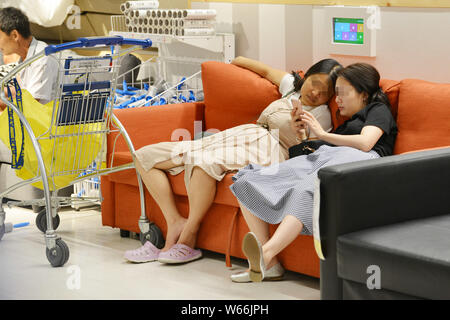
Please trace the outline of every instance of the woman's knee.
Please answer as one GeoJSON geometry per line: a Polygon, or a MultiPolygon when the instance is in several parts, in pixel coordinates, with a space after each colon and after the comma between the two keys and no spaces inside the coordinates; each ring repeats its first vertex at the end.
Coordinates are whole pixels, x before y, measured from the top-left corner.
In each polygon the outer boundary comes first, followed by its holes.
{"type": "Polygon", "coordinates": [[[143,174],[146,172],[139,160],[136,157],[134,161],[134,162],[136,170],[142,175],[143,174]]]}
{"type": "Polygon", "coordinates": [[[167,170],[183,165],[183,163],[177,159],[170,159],[164,161],[158,162],[154,164],[154,168],[162,170],[167,170]]]}
{"type": "Polygon", "coordinates": [[[192,169],[191,177],[191,181],[192,179],[197,180],[203,182],[201,183],[206,183],[209,185],[216,185],[217,180],[208,174],[203,168],[196,166],[192,169]]]}

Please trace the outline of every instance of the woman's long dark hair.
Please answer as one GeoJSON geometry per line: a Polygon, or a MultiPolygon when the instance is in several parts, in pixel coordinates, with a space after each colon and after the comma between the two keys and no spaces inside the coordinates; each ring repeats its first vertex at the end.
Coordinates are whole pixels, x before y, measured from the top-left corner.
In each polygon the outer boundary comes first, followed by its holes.
{"type": "Polygon", "coordinates": [[[380,102],[386,105],[390,108],[391,106],[389,100],[387,96],[382,90],[379,85],[380,79],[380,75],[378,71],[372,65],[365,63],[356,63],[348,66],[337,71],[337,76],[342,77],[348,81],[355,89],[359,93],[365,92],[368,96],[366,103],[367,104],[374,102],[380,102]]]}
{"type": "Polygon", "coordinates": [[[309,76],[316,74],[327,74],[330,80],[333,91],[337,77],[336,72],[343,67],[342,65],[334,59],[323,59],[312,66],[308,69],[303,78],[296,72],[292,70],[292,74],[294,77],[294,93],[300,90],[303,84],[309,76]]]}

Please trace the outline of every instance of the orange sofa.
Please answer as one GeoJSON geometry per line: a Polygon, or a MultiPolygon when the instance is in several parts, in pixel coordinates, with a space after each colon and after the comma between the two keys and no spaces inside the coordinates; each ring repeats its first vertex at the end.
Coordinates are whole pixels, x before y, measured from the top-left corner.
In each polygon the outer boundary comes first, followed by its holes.
{"type": "MultiPolygon", "coordinates": [[[[172,136],[176,129],[184,129],[184,137],[188,132],[192,138],[200,120],[202,130],[213,129],[223,130],[241,124],[255,122],[263,109],[273,101],[280,98],[278,88],[267,80],[252,72],[233,65],[216,62],[204,62],[202,66],[202,76],[204,91],[204,102],[188,103],[132,109],[116,110],[116,115],[127,130],[136,149],[146,145],[179,138],[172,136]]],[[[439,100],[439,94],[427,96],[429,92],[417,89],[424,88],[438,93],[442,90],[450,90],[448,85],[435,84],[419,80],[409,80],[397,81],[383,79],[380,84],[391,101],[393,114],[396,118],[401,117],[402,121],[398,122],[399,130],[398,140],[395,147],[395,154],[399,153],[437,146],[450,145],[450,126],[446,129],[447,135],[443,138],[442,129],[437,137],[430,133],[421,137],[420,130],[427,130],[431,125],[415,120],[421,117],[425,122],[431,117],[449,117],[448,111],[442,110],[439,105],[431,106],[429,111],[422,108],[416,108],[418,113],[407,110],[402,106],[410,104],[418,105],[426,97],[439,100]]],[[[248,229],[236,200],[229,190],[232,174],[228,174],[218,185],[215,200],[204,219],[200,229],[197,244],[199,248],[225,254],[227,266],[230,266],[230,256],[245,258],[241,250],[242,239],[248,229]]],[[[139,233],[138,221],[140,216],[140,206],[136,175],[131,169],[102,177],[101,183],[103,199],[102,206],[102,215],[103,225],[139,233]]],[[[312,236],[299,235],[279,256],[281,262],[286,269],[314,277],[320,277],[319,259],[314,248],[312,236]]],[[[169,176],[180,213],[187,218],[188,212],[188,204],[184,181],[184,172],[176,176],[169,176]]],[[[157,224],[165,236],[167,229],[161,210],[147,192],[145,196],[147,215],[150,221],[157,224]]],[[[115,146],[114,165],[129,163],[132,159],[123,139],[119,138],[115,146]]],[[[334,127],[345,121],[336,117],[337,106],[333,98],[330,104],[334,127]]],[[[111,134],[108,138],[108,161],[110,161],[116,134],[111,134]]],[[[277,226],[272,226],[271,231],[275,230],[277,226]]]]}

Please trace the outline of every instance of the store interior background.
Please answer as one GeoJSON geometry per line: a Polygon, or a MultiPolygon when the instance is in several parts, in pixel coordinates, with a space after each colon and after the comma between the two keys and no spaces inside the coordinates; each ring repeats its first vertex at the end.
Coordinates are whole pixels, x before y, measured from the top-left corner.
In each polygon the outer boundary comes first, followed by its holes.
{"type": "MultiPolygon", "coordinates": [[[[120,239],[118,232],[112,234],[110,228],[101,228],[101,215],[97,212],[68,212],[65,217],[59,231],[64,239],[68,239],[71,252],[70,264],[81,266],[83,273],[82,290],[71,291],[67,289],[67,280],[70,275],[65,269],[52,269],[46,262],[44,254],[44,238],[35,228],[17,230],[7,236],[11,239],[1,269],[9,271],[3,276],[4,284],[0,296],[30,299],[99,298],[98,291],[102,292],[102,298],[187,299],[200,299],[207,296],[214,299],[320,299],[319,280],[290,272],[286,281],[266,284],[263,291],[257,284],[235,287],[229,280],[229,274],[246,267],[245,261],[233,260],[234,268],[225,272],[223,255],[212,253],[202,263],[186,268],[162,268],[155,264],[139,265],[125,270],[122,266],[129,267],[121,259],[124,251],[137,246],[137,239],[120,239]],[[152,284],[154,290],[148,291],[149,273],[161,276],[161,281],[152,284]],[[114,286],[119,276],[128,279],[114,286]]],[[[449,61],[450,51],[450,3],[446,7],[405,7],[380,5],[388,1],[340,1],[361,5],[379,5],[381,26],[377,33],[376,57],[365,57],[338,55],[330,55],[325,44],[324,31],[327,26],[325,1],[315,1],[321,5],[301,4],[314,1],[293,0],[267,1],[243,0],[215,1],[160,0],[160,8],[217,9],[216,32],[235,33],[235,55],[250,57],[282,70],[304,70],[318,60],[331,57],[337,59],[344,65],[356,62],[367,62],[377,67],[383,78],[397,80],[409,78],[423,79],[429,81],[449,83],[450,65],[449,61]]],[[[36,38],[52,43],[72,41],[79,37],[108,35],[111,28],[110,15],[120,15],[120,4],[126,0],[66,0],[80,7],[81,29],[68,29],[65,22],[60,26],[46,28],[32,23],[32,33],[36,38]]],[[[26,221],[30,212],[8,214],[19,222],[26,221]]],[[[439,3],[444,1],[412,1],[393,1],[391,2],[439,3]]],[[[0,0],[13,3],[18,0],[0,0]]],[[[339,1],[327,1],[332,5],[339,1]]]]}
{"type": "MultiPolygon", "coordinates": [[[[366,62],[375,66],[380,72],[382,77],[395,80],[415,78],[438,82],[448,82],[450,70],[449,58],[450,48],[450,38],[447,33],[450,28],[450,8],[430,8],[380,7],[380,29],[376,31],[376,57],[360,57],[328,54],[323,30],[330,25],[326,18],[324,6],[306,5],[272,4],[218,3],[192,2],[192,8],[213,8],[217,10],[218,32],[233,32],[236,36],[236,56],[241,55],[257,59],[283,70],[295,70],[308,67],[314,62],[330,57],[338,60],[344,65],[356,62],[366,62]]],[[[352,1],[356,2],[364,2],[368,5],[380,1],[352,1]]]]}
{"type": "MultiPolygon", "coordinates": [[[[260,1],[252,0],[210,1],[160,0],[160,8],[181,8],[204,9],[209,8],[217,10],[216,32],[235,33],[235,54],[257,59],[274,67],[287,71],[307,68],[314,62],[327,57],[335,58],[345,65],[359,61],[368,62],[378,68],[383,78],[394,79],[415,78],[438,82],[448,82],[450,70],[448,60],[450,49],[450,39],[447,33],[450,28],[450,8],[438,7],[442,1],[315,1],[319,3],[365,5],[379,5],[381,29],[376,30],[376,57],[364,57],[329,54],[324,38],[324,32],[328,25],[325,12],[326,6],[322,5],[300,4],[314,1],[289,0],[285,1],[260,1]],[[400,6],[395,6],[396,2],[407,6],[410,2],[414,7],[400,6]],[[422,4],[425,7],[415,7],[422,4]],[[392,6],[385,5],[392,2],[392,6]],[[282,2],[286,4],[274,4],[282,2]]],[[[38,38],[55,42],[74,40],[81,36],[107,35],[111,28],[110,15],[120,14],[120,5],[124,0],[77,0],[71,1],[81,9],[81,30],[68,30],[65,24],[59,27],[45,28],[32,23],[32,31],[38,38]]]]}

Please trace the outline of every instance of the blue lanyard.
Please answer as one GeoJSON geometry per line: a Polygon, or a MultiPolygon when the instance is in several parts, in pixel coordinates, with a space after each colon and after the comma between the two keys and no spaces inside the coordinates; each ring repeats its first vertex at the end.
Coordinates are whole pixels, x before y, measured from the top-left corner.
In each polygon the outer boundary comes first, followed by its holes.
{"type": "MultiPolygon", "coordinates": [[[[13,114],[13,110],[8,107],[9,132],[11,150],[12,154],[12,162],[11,167],[14,169],[21,169],[24,164],[24,145],[25,141],[24,130],[22,122],[20,121],[22,136],[22,144],[20,154],[17,158],[17,148],[15,134],[15,126],[13,114]]],[[[22,93],[19,85],[15,77],[12,81],[16,91],[16,106],[18,107],[19,111],[23,113],[22,93]]],[[[14,103],[14,100],[9,84],[7,85],[8,95],[11,103],[14,103]]]]}

